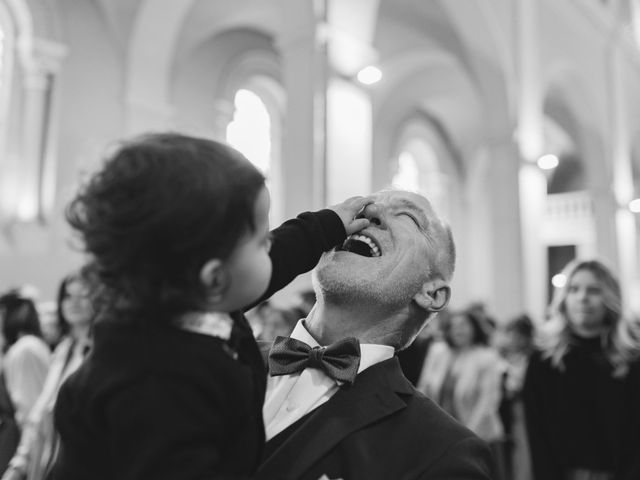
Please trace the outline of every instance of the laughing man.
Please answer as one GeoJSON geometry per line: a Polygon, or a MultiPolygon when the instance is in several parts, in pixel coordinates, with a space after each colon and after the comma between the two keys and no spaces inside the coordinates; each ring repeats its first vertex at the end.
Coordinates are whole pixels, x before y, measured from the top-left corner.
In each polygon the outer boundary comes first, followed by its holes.
{"type": "Polygon", "coordinates": [[[375,193],[360,215],[370,219],[369,227],[348,238],[342,247],[324,254],[313,274],[317,302],[307,318],[299,321],[290,337],[277,339],[271,350],[269,361],[270,375],[263,412],[268,443],[257,478],[275,480],[316,480],[323,478],[398,480],[422,479],[437,480],[491,480],[493,462],[487,445],[441,410],[434,402],[416,391],[402,373],[395,352],[408,346],[433,316],[448,304],[455,259],[455,248],[450,229],[438,216],[426,198],[411,192],[387,190],[375,193]]]}

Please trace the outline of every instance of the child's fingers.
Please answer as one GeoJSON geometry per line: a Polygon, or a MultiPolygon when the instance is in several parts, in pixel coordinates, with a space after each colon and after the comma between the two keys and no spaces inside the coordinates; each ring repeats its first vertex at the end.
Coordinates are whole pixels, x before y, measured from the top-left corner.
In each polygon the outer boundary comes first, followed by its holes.
{"type": "Polygon", "coordinates": [[[373,202],[370,197],[360,196],[356,196],[348,199],[344,202],[344,205],[351,210],[353,210],[357,214],[369,204],[373,202]]]}
{"type": "Polygon", "coordinates": [[[359,196],[355,196],[347,199],[339,204],[329,207],[337,213],[341,219],[346,230],[347,234],[352,234],[367,227],[369,224],[369,220],[363,217],[361,218],[357,218],[368,205],[374,202],[370,197],[359,196]]]}
{"type": "Polygon", "coordinates": [[[368,219],[364,218],[358,218],[360,219],[355,219],[347,225],[346,224],[346,228],[347,234],[352,234],[361,230],[369,226],[370,222],[368,219]]]}

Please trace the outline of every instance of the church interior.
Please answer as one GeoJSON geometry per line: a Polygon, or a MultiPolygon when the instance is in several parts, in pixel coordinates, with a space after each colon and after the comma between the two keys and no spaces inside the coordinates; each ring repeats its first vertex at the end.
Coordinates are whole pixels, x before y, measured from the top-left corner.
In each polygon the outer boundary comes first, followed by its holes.
{"type": "MultiPolygon", "coordinates": [[[[640,0],[631,0],[169,0],[0,0],[0,291],[19,285],[32,285],[41,300],[52,300],[59,280],[85,259],[64,218],[65,207],[83,180],[120,140],[149,131],[174,131],[229,142],[266,173],[272,198],[271,222],[274,226],[297,214],[392,186],[424,193],[451,224],[459,251],[451,305],[481,302],[499,319],[525,312],[541,320],[565,262],[575,258],[600,258],[613,267],[621,280],[625,310],[640,312],[640,253],[640,0]]],[[[309,276],[301,276],[274,300],[284,303],[310,283],[309,276]]]]}

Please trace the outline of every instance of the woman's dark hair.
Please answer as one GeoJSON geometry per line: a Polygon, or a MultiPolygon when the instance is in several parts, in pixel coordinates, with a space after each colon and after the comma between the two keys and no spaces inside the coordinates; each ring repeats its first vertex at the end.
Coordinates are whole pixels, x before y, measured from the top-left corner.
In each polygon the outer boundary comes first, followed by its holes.
{"type": "Polygon", "coordinates": [[[467,310],[455,311],[451,312],[442,326],[443,338],[450,347],[455,348],[456,346],[452,340],[451,335],[451,325],[454,318],[458,317],[462,317],[466,319],[472,327],[473,332],[472,343],[474,345],[489,345],[489,333],[491,328],[482,317],[475,312],[476,311],[465,309],[467,310]]]}
{"type": "Polygon", "coordinates": [[[13,290],[0,297],[0,314],[2,318],[2,332],[5,339],[5,351],[15,343],[21,334],[31,334],[41,338],[42,336],[38,313],[34,302],[29,298],[22,296],[17,290],[13,290]]]}
{"type": "Polygon", "coordinates": [[[235,150],[215,141],[170,133],[141,136],[123,144],[81,190],[67,208],[67,220],[80,234],[87,252],[91,254],[93,262],[84,269],[91,271],[90,278],[99,282],[103,288],[103,295],[113,303],[165,315],[201,307],[205,299],[205,293],[198,276],[202,265],[211,258],[226,258],[243,237],[254,230],[254,210],[257,197],[265,184],[264,176],[245,158],[235,150]]]}

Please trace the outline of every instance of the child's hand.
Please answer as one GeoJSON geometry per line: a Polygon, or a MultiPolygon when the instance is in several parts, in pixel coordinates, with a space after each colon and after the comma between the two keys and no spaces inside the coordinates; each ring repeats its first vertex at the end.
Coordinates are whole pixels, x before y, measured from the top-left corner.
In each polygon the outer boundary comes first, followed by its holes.
{"type": "Polygon", "coordinates": [[[355,218],[358,213],[367,205],[374,202],[370,198],[359,196],[352,197],[339,204],[329,207],[328,208],[336,212],[341,219],[345,228],[347,235],[350,235],[367,227],[370,223],[367,218],[355,218]]]}

